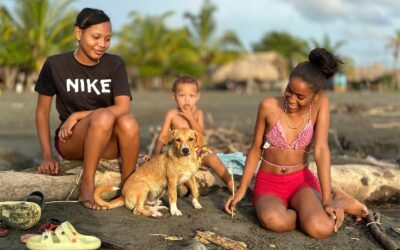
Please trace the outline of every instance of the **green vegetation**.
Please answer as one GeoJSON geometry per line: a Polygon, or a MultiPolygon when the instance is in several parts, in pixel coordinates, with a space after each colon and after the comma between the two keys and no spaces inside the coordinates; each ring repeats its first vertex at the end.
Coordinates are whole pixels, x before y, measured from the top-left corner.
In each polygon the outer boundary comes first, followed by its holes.
{"type": "MultiPolygon", "coordinates": [[[[217,34],[217,24],[215,16],[218,9],[210,0],[204,0],[203,4],[199,10],[187,12],[181,17],[185,21],[185,26],[176,28],[168,28],[167,21],[175,12],[167,11],[161,15],[145,16],[135,11],[130,13],[126,23],[118,32],[110,52],[124,56],[128,69],[128,73],[136,88],[166,87],[177,74],[191,74],[206,83],[210,81],[210,73],[219,66],[236,59],[247,53],[240,39],[235,32],[227,30],[217,34]]],[[[72,31],[77,11],[71,9],[71,0],[15,0],[13,9],[9,10],[0,4],[0,90],[14,90],[16,82],[22,82],[29,90],[33,85],[46,58],[50,55],[72,50],[75,45],[75,39],[72,31]]],[[[282,31],[266,32],[262,38],[251,45],[254,52],[269,51],[274,51],[280,54],[287,62],[289,70],[300,61],[305,60],[310,49],[316,47],[323,47],[337,54],[345,63],[345,73],[352,72],[353,62],[351,58],[341,55],[339,50],[347,43],[344,39],[334,42],[326,34],[320,42],[313,38],[307,40],[282,31]]],[[[396,70],[400,54],[400,29],[389,40],[388,47],[393,51],[393,70],[396,70]]]]}

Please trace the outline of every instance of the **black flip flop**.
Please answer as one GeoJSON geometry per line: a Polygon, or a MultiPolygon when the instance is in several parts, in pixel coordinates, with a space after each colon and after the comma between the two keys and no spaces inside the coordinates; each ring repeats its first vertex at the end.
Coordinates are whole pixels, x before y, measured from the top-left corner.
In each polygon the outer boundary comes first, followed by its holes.
{"type": "Polygon", "coordinates": [[[27,196],[26,196],[25,200],[31,202],[38,204],[42,210],[43,210],[45,202],[44,201],[44,196],[42,192],[38,191],[35,191],[33,192],[27,196]]]}

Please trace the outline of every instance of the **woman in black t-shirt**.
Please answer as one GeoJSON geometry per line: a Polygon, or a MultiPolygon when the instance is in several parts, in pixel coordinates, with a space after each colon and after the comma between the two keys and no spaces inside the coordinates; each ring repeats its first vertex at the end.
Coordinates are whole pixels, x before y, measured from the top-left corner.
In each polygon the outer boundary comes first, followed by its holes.
{"type": "Polygon", "coordinates": [[[130,113],[130,105],[131,95],[124,62],[120,57],[105,53],[110,44],[111,34],[111,25],[109,17],[102,11],[97,9],[85,8],[78,14],[74,30],[75,36],[78,41],[78,47],[75,51],[48,57],[40,73],[35,89],[39,94],[36,112],[36,124],[41,147],[43,161],[38,168],[41,173],[55,175],[59,173],[59,163],[53,158],[50,140],[49,120],[52,98],[56,95],[56,107],[61,121],[60,125],[56,131],[55,142],[56,149],[63,158],[70,160],[83,160],[84,167],[79,198],[87,208],[104,209],[93,201],[95,171],[101,158],[114,159],[120,156],[122,160],[121,172],[121,185],[134,172],[137,161],[140,142],[139,127],[136,121],[130,113]]]}

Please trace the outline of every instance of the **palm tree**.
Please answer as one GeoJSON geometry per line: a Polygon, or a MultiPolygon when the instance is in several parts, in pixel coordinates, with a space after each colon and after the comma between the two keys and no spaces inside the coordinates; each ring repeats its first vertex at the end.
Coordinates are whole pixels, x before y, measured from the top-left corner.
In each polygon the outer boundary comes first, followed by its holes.
{"type": "Polygon", "coordinates": [[[183,16],[189,20],[189,24],[188,29],[190,33],[192,43],[199,53],[201,62],[207,67],[213,64],[224,62],[226,60],[221,60],[223,52],[237,55],[244,50],[241,41],[233,31],[225,31],[221,37],[215,38],[214,37],[216,29],[216,22],[214,16],[214,14],[217,9],[215,5],[211,4],[209,0],[205,0],[203,6],[198,14],[195,14],[188,12],[183,16]]]}
{"type": "Polygon", "coordinates": [[[394,35],[389,38],[389,41],[387,45],[388,48],[392,49],[393,63],[393,69],[396,70],[400,54],[400,30],[396,30],[394,35]]]}
{"type": "Polygon", "coordinates": [[[331,40],[330,37],[326,34],[325,34],[321,42],[319,42],[315,39],[312,38],[310,41],[313,47],[325,48],[328,51],[338,56],[339,56],[339,54],[338,50],[344,46],[347,42],[347,41],[342,39],[337,41],[334,44],[331,40]]]}
{"type": "Polygon", "coordinates": [[[387,45],[391,50],[392,48],[393,64],[393,73],[394,75],[392,84],[395,85],[394,81],[395,82],[397,81],[397,90],[398,89],[400,89],[400,82],[396,80],[396,76],[397,64],[399,59],[400,53],[400,30],[397,30],[393,36],[389,38],[389,41],[387,45]]]}
{"type": "Polygon", "coordinates": [[[128,65],[134,65],[138,70],[138,75],[145,83],[147,78],[153,83],[161,83],[163,79],[159,77],[167,74],[172,71],[174,66],[180,67],[175,60],[180,60],[185,62],[185,58],[196,56],[191,51],[188,41],[189,37],[185,29],[169,29],[166,25],[166,20],[174,13],[170,11],[158,16],[149,16],[143,17],[137,12],[132,12],[130,15],[132,22],[122,27],[118,35],[119,41],[113,50],[123,55],[128,65]],[[180,53],[176,54],[178,50],[180,53]]]}
{"type": "Polygon", "coordinates": [[[13,90],[16,78],[20,67],[26,66],[26,65],[29,60],[29,49],[25,42],[21,39],[19,39],[18,34],[10,16],[9,12],[2,6],[0,6],[0,33],[2,34],[0,37],[0,61],[1,73],[5,86],[5,90],[9,91],[13,90]]]}
{"type": "Polygon", "coordinates": [[[33,76],[37,74],[41,68],[45,60],[49,55],[73,48],[75,39],[72,30],[77,11],[69,10],[69,5],[74,1],[62,0],[57,1],[43,0],[16,0],[14,11],[4,10],[1,16],[2,20],[6,20],[11,23],[13,27],[12,32],[13,36],[15,42],[23,44],[23,47],[30,49],[28,54],[25,50],[20,52],[24,54],[24,60],[23,67],[33,73],[28,79],[33,80],[33,76]]]}
{"type": "Polygon", "coordinates": [[[252,45],[254,51],[275,51],[285,58],[288,63],[289,70],[293,68],[298,62],[306,59],[308,52],[309,48],[307,42],[300,38],[294,36],[286,32],[273,31],[267,33],[262,37],[261,41],[252,45]]]}

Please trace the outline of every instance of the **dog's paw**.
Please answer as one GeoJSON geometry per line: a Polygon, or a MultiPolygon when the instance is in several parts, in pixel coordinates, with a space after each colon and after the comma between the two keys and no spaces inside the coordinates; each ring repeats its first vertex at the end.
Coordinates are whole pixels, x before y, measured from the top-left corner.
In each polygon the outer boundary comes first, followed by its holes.
{"type": "Polygon", "coordinates": [[[199,203],[197,199],[193,199],[192,202],[193,207],[196,209],[201,209],[202,207],[200,203],[199,203]]]}
{"type": "Polygon", "coordinates": [[[151,217],[158,218],[162,217],[163,215],[161,212],[157,211],[151,211],[151,217]]]}
{"type": "Polygon", "coordinates": [[[183,214],[180,210],[176,208],[177,209],[171,209],[170,211],[171,215],[176,216],[182,216],[183,214]]]}

